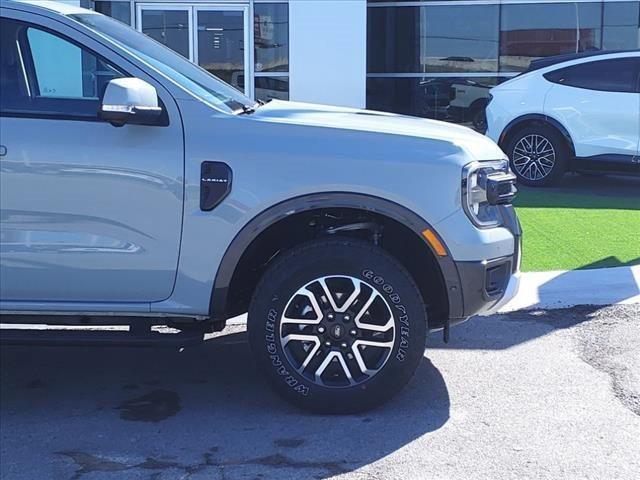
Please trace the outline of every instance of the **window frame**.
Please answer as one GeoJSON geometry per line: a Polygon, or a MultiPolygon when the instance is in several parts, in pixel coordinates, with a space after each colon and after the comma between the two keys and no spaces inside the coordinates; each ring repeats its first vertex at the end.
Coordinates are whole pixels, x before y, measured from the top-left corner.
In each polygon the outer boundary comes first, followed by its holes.
{"type": "Polygon", "coordinates": [[[61,120],[82,121],[105,122],[99,118],[98,113],[102,98],[96,99],[55,98],[39,96],[40,92],[33,55],[27,34],[29,28],[42,31],[61,39],[94,56],[101,61],[109,65],[125,77],[133,76],[125,69],[99,54],[92,49],[70,38],[66,35],[45,26],[36,24],[32,22],[8,17],[2,17],[2,21],[14,22],[22,27],[16,38],[23,70],[29,93],[27,102],[33,109],[4,108],[0,109],[0,116],[12,118],[55,119],[61,120]],[[89,105],[96,105],[96,113],[85,113],[81,111],[89,105]],[[65,113],[65,106],[76,105],[76,108],[68,109],[65,113]]]}
{"type": "Polygon", "coordinates": [[[551,71],[544,73],[543,76],[546,80],[556,85],[557,85],[591,91],[611,93],[632,93],[630,94],[640,93],[640,57],[632,56],[625,57],[618,57],[603,59],[599,59],[595,58],[591,60],[555,69],[551,71]],[[635,81],[632,80],[631,90],[614,90],[576,85],[561,82],[555,78],[558,75],[562,75],[562,73],[572,69],[577,69],[581,67],[586,67],[592,64],[599,63],[610,62],[618,60],[622,61],[627,60],[632,61],[636,58],[634,75],[635,77],[635,81]]]}

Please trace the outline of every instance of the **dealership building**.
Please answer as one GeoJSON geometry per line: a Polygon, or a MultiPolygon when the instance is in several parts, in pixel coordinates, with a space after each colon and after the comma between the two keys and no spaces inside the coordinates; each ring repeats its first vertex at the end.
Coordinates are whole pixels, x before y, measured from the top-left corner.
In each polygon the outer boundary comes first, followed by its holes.
{"type": "Polygon", "coordinates": [[[640,49],[640,1],[617,0],[593,1],[468,0],[428,1],[392,0],[144,0],[66,0],[101,12],[133,26],[255,98],[267,100],[273,98],[361,107],[465,123],[481,129],[484,109],[489,88],[527,69],[531,60],[552,55],[599,50],[640,49]]]}

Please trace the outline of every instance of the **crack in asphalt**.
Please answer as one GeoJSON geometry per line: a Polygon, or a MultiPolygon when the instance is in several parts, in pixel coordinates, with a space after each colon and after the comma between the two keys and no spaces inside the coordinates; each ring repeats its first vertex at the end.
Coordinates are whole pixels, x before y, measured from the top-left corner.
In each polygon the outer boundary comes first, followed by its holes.
{"type": "Polygon", "coordinates": [[[628,409],[636,415],[640,416],[640,391],[635,389],[640,383],[639,372],[635,370],[640,364],[638,345],[640,344],[640,311],[636,317],[624,316],[614,320],[599,318],[582,326],[578,333],[578,341],[580,345],[582,360],[594,368],[606,374],[610,377],[613,392],[616,398],[628,409]],[[633,356],[636,355],[635,362],[633,356]]]}
{"type": "MultiPolygon", "coordinates": [[[[210,468],[217,468],[223,479],[225,478],[225,468],[255,465],[273,468],[281,468],[301,470],[321,470],[325,475],[332,476],[348,472],[348,464],[345,460],[337,461],[300,461],[279,453],[244,460],[228,461],[215,461],[212,452],[203,453],[203,460],[195,464],[183,464],[178,462],[161,460],[148,456],[143,462],[129,463],[125,461],[107,458],[80,451],[61,451],[55,453],[70,459],[76,464],[77,468],[70,480],[80,480],[86,475],[96,472],[119,472],[135,470],[151,470],[156,472],[151,475],[151,479],[158,478],[160,471],[171,470],[177,470],[182,471],[184,480],[194,475],[210,468]]],[[[218,450],[214,447],[213,452],[218,450]]]]}
{"type": "Polygon", "coordinates": [[[640,305],[616,305],[614,306],[579,306],[565,309],[549,310],[538,310],[510,313],[504,321],[523,321],[544,323],[556,329],[576,329],[571,332],[579,347],[579,358],[593,368],[608,375],[610,379],[612,392],[622,405],[636,415],[640,416],[640,378],[637,371],[640,364],[640,305]]]}

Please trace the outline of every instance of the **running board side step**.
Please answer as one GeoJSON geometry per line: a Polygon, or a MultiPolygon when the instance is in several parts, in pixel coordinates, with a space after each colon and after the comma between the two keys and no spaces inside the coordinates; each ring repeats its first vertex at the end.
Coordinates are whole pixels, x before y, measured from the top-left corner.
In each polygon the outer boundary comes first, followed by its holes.
{"type": "Polygon", "coordinates": [[[30,329],[23,329],[1,328],[0,333],[0,344],[5,345],[69,346],[103,346],[164,347],[179,348],[201,344],[204,340],[204,331],[191,331],[175,333],[162,333],[154,331],[134,332],[129,331],[91,330],[30,329]]]}

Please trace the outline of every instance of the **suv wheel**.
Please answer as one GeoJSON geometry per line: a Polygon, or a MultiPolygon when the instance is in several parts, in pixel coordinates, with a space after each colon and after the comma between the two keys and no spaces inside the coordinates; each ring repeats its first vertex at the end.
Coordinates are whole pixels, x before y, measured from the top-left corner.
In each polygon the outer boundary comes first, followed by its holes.
{"type": "Polygon", "coordinates": [[[395,394],[409,381],[424,354],[427,327],[426,310],[420,292],[404,267],[382,249],[360,241],[348,239],[316,240],[294,248],[277,259],[264,275],[257,287],[250,306],[248,322],[250,344],[257,361],[276,391],[291,403],[308,410],[321,413],[350,413],[367,410],[383,403],[395,394]]]}
{"type": "Polygon", "coordinates": [[[564,138],[554,129],[545,125],[528,127],[519,131],[511,137],[507,145],[507,153],[510,159],[511,168],[522,184],[532,186],[550,186],[556,184],[564,174],[568,163],[569,151],[564,138]]]}

